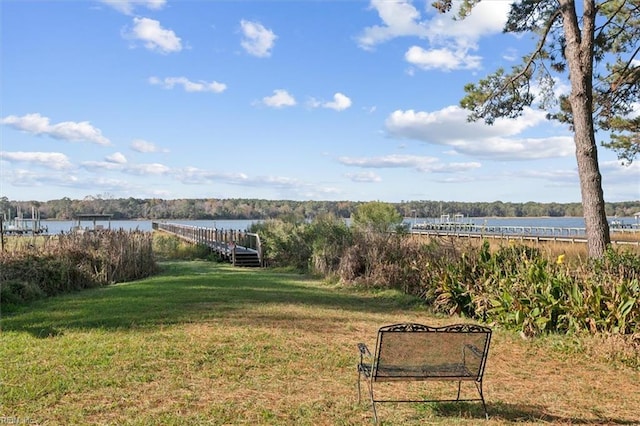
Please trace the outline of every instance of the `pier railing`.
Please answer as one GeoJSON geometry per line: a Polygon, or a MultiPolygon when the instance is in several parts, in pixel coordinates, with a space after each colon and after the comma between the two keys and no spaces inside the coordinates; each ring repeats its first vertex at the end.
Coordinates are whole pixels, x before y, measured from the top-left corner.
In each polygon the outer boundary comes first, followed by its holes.
{"type": "MultiPolygon", "coordinates": [[[[420,234],[436,236],[450,236],[474,238],[504,239],[565,242],[578,243],[587,243],[586,229],[578,227],[553,227],[515,226],[508,226],[466,223],[439,223],[424,223],[414,224],[411,229],[411,234],[420,234]]],[[[640,245],[640,240],[629,241],[619,240],[612,240],[612,244],[640,245]]],[[[612,229],[612,232],[640,232],[639,228],[629,228],[627,229],[612,229]]]]}
{"type": "Polygon", "coordinates": [[[259,266],[263,265],[263,252],[259,234],[239,230],[223,229],[203,227],[181,224],[161,222],[152,222],[152,229],[169,233],[189,242],[206,246],[223,257],[228,259],[234,264],[248,264],[252,258],[257,258],[257,264],[252,264],[252,266],[259,266]]]}

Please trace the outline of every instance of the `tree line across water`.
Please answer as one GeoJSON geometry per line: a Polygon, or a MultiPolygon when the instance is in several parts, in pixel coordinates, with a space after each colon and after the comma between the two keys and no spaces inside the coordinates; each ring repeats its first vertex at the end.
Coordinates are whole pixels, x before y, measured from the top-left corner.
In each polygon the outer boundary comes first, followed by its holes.
{"type": "MultiPolygon", "coordinates": [[[[115,220],[146,219],[150,220],[167,219],[213,220],[218,219],[261,219],[276,218],[311,219],[322,214],[331,214],[337,217],[348,218],[364,202],[352,201],[310,201],[247,199],[168,199],[112,198],[97,196],[88,196],[81,200],[74,200],[67,198],[45,201],[13,201],[5,197],[0,198],[0,211],[7,219],[15,217],[17,211],[21,211],[25,217],[29,217],[33,208],[37,209],[42,219],[71,220],[78,213],[111,214],[115,220]]],[[[522,203],[495,201],[485,202],[426,201],[422,200],[390,203],[403,217],[439,217],[443,214],[462,214],[469,217],[583,217],[583,209],[581,203],[548,203],[530,202],[522,203]]],[[[606,212],[608,216],[630,217],[640,211],[640,200],[624,202],[606,203],[606,212]]]]}

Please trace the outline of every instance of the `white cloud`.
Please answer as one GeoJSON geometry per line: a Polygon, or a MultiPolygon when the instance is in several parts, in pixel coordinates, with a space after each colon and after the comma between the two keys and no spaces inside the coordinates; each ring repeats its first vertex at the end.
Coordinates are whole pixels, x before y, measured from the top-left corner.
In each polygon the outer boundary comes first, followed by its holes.
{"type": "Polygon", "coordinates": [[[450,140],[463,139],[471,139],[475,137],[508,136],[518,134],[527,129],[547,121],[545,112],[526,108],[524,115],[516,119],[497,119],[492,127],[481,122],[467,122],[468,111],[458,106],[449,106],[433,112],[426,112],[410,110],[395,110],[387,119],[385,124],[390,134],[402,138],[422,140],[442,144],[450,140]]]}
{"type": "Polygon", "coordinates": [[[345,95],[339,92],[334,94],[333,101],[323,102],[317,100],[313,98],[308,102],[308,105],[313,108],[317,108],[321,107],[335,110],[336,111],[342,111],[351,107],[352,103],[351,99],[345,95]]]}
{"type": "Polygon", "coordinates": [[[132,141],[130,146],[132,150],[142,153],[165,152],[167,150],[162,150],[153,143],[142,139],[136,139],[132,141]]]}
{"type": "Polygon", "coordinates": [[[507,174],[507,177],[516,179],[523,178],[529,178],[539,180],[545,180],[549,182],[554,186],[574,186],[579,179],[577,169],[569,170],[570,169],[551,170],[544,170],[536,169],[534,170],[519,170],[516,172],[511,172],[507,174]]]}
{"type": "Polygon", "coordinates": [[[156,163],[151,163],[149,164],[141,164],[131,165],[125,168],[124,171],[131,174],[138,175],[163,175],[168,174],[171,170],[170,168],[162,164],[156,163]]]}
{"type": "Polygon", "coordinates": [[[637,200],[640,196],[640,162],[635,161],[629,165],[622,165],[618,159],[601,163],[600,167],[601,173],[607,177],[603,181],[603,189],[608,198],[612,198],[622,200],[637,200]]]}
{"type": "Polygon", "coordinates": [[[512,62],[518,60],[518,53],[515,49],[511,48],[509,48],[502,54],[502,58],[506,60],[507,61],[512,62]]]}
{"type": "Polygon", "coordinates": [[[343,94],[338,92],[338,93],[334,94],[334,101],[325,103],[324,102],[323,107],[336,110],[337,111],[341,111],[349,108],[353,104],[350,98],[343,94]]]}
{"type": "Polygon", "coordinates": [[[451,143],[455,150],[461,153],[475,157],[496,160],[533,160],[554,158],[571,156],[574,152],[573,138],[570,136],[557,136],[555,137],[529,138],[488,138],[483,140],[467,141],[460,141],[451,143]]]}
{"type": "Polygon", "coordinates": [[[37,165],[56,170],[65,170],[74,168],[67,156],[61,153],[51,152],[10,152],[0,151],[0,159],[10,162],[27,163],[37,165]]]}
{"type": "Polygon", "coordinates": [[[446,71],[461,69],[479,69],[481,64],[481,56],[469,55],[466,50],[460,49],[456,51],[446,48],[431,49],[426,50],[418,46],[412,46],[405,54],[406,61],[424,70],[439,69],[446,71]]]}
{"type": "Polygon", "coordinates": [[[523,115],[515,119],[499,119],[491,126],[478,122],[467,122],[467,110],[455,106],[451,106],[435,112],[417,112],[413,110],[402,111],[398,109],[387,118],[385,125],[389,135],[397,138],[418,140],[431,144],[446,146],[453,149],[456,153],[469,155],[474,157],[498,160],[527,160],[571,156],[574,152],[573,140],[571,136],[527,137],[518,137],[522,132],[546,121],[545,112],[531,109],[526,109],[523,115]]]}
{"type": "Polygon", "coordinates": [[[362,172],[360,173],[348,173],[344,175],[354,182],[364,183],[377,182],[381,182],[382,178],[373,172],[362,172]]]}
{"type": "Polygon", "coordinates": [[[275,41],[278,37],[272,31],[266,28],[260,22],[253,22],[245,20],[241,20],[240,24],[243,37],[240,45],[250,54],[259,57],[269,57],[274,46],[275,41]]]}
{"type": "Polygon", "coordinates": [[[508,14],[510,10],[512,1],[508,0],[507,1],[479,2],[473,9],[472,13],[466,18],[462,20],[452,20],[452,13],[457,13],[457,10],[447,14],[437,14],[426,24],[429,29],[429,33],[428,37],[431,42],[445,42],[455,40],[457,46],[468,46],[475,45],[478,39],[484,36],[494,34],[501,33],[506,23],[508,14]]]}
{"type": "Polygon", "coordinates": [[[174,52],[178,52],[182,50],[182,46],[181,39],[171,30],[162,28],[159,21],[147,18],[141,18],[135,17],[133,20],[133,28],[129,31],[124,31],[123,36],[130,39],[142,41],[145,47],[150,50],[165,54],[174,52]]]}
{"type": "Polygon", "coordinates": [[[79,183],[76,177],[66,172],[46,173],[37,173],[31,170],[14,170],[8,180],[12,185],[22,187],[44,187],[59,186],[68,187],[77,185],[79,183]]]}
{"type": "Polygon", "coordinates": [[[279,108],[291,106],[296,106],[296,99],[285,90],[281,89],[276,89],[272,96],[265,97],[261,100],[263,104],[270,107],[279,108]]]}
{"type": "Polygon", "coordinates": [[[217,181],[234,184],[240,184],[248,180],[248,176],[243,173],[222,173],[204,170],[193,167],[187,167],[176,172],[176,176],[178,180],[185,184],[210,184],[217,181]]]}
{"type": "Polygon", "coordinates": [[[378,12],[382,24],[368,27],[356,38],[360,47],[366,50],[372,50],[376,45],[398,37],[417,37],[428,41],[429,46],[425,48],[414,45],[405,53],[405,60],[424,70],[437,69],[476,69],[480,67],[481,57],[468,53],[478,49],[477,41],[483,36],[501,32],[504,27],[512,1],[488,2],[480,2],[474,8],[470,16],[463,20],[452,20],[454,11],[443,15],[435,13],[435,9],[427,5],[431,18],[423,17],[419,10],[414,7],[410,0],[389,1],[385,0],[371,0],[370,7],[378,12]]]}
{"type": "Polygon", "coordinates": [[[101,145],[110,145],[110,141],[102,135],[101,130],[94,127],[88,121],[78,122],[62,122],[52,125],[48,117],[44,117],[38,113],[24,115],[20,117],[12,115],[3,118],[0,122],[13,128],[37,135],[45,135],[59,140],[76,141],[84,141],[94,143],[101,145]]]}
{"type": "Polygon", "coordinates": [[[138,6],[145,7],[152,10],[159,10],[163,8],[166,4],[166,0],[99,0],[103,3],[124,14],[129,15],[133,14],[134,9],[138,6]]]}
{"type": "Polygon", "coordinates": [[[218,172],[200,169],[195,167],[187,167],[180,170],[175,173],[176,178],[182,183],[192,185],[210,185],[218,183],[232,185],[255,188],[261,188],[275,190],[280,197],[285,198],[290,198],[291,196],[313,199],[326,197],[328,193],[335,195],[341,191],[331,187],[323,187],[301,181],[299,179],[280,176],[261,176],[251,177],[243,173],[232,173],[218,172]]]}
{"type": "Polygon", "coordinates": [[[126,158],[122,153],[118,152],[106,157],[105,160],[108,162],[118,164],[123,164],[127,163],[127,159],[126,158]]]}
{"type": "Polygon", "coordinates": [[[219,93],[224,92],[227,88],[226,84],[217,82],[217,81],[208,82],[201,80],[195,82],[191,81],[185,77],[169,77],[162,79],[155,77],[150,77],[148,80],[151,85],[159,85],[166,89],[172,89],[177,85],[181,85],[186,92],[208,92],[219,93]]]}
{"type": "Polygon", "coordinates": [[[602,172],[606,174],[609,182],[614,181],[623,183],[630,182],[636,182],[635,189],[632,184],[629,189],[635,192],[637,199],[640,194],[640,162],[635,161],[630,164],[625,163],[624,166],[620,160],[612,160],[601,163],[600,167],[602,172]]]}
{"type": "Polygon", "coordinates": [[[427,172],[448,173],[472,170],[481,167],[480,163],[475,162],[463,163],[443,163],[438,159],[434,157],[407,155],[388,155],[380,157],[361,157],[357,158],[349,157],[340,157],[338,160],[341,164],[364,168],[411,168],[423,172],[427,172]]]}
{"type": "Polygon", "coordinates": [[[81,163],[81,167],[89,171],[117,170],[123,170],[123,164],[111,161],[105,160],[107,161],[85,161],[81,163]]]}
{"type": "Polygon", "coordinates": [[[369,50],[381,43],[400,36],[415,36],[424,37],[428,35],[428,30],[424,23],[419,21],[420,17],[420,12],[407,0],[392,1],[384,0],[372,0],[369,7],[376,10],[383,24],[365,28],[362,34],[357,39],[359,46],[364,49],[369,50]]]}

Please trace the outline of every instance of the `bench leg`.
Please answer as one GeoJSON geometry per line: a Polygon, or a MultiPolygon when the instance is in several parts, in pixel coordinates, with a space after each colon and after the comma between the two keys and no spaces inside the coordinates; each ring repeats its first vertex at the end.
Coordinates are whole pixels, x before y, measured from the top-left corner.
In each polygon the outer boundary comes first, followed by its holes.
{"type": "Polygon", "coordinates": [[[480,381],[478,382],[473,382],[475,383],[479,393],[483,407],[486,419],[487,420],[489,420],[489,417],[485,401],[483,394],[482,387],[482,382],[480,381]]]}
{"type": "Polygon", "coordinates": [[[358,367],[358,379],[357,383],[358,397],[358,404],[362,403],[361,402],[361,378],[362,374],[359,365],[358,367]]]}
{"type": "MultiPolygon", "coordinates": [[[[374,419],[375,424],[378,424],[378,420],[373,391],[373,384],[371,379],[367,379],[368,385],[368,390],[372,406],[373,413],[374,419]]],[[[361,382],[363,374],[359,366],[358,369],[358,380],[357,384],[358,394],[358,404],[362,403],[361,402],[361,382]]]]}
{"type": "Polygon", "coordinates": [[[373,382],[371,379],[369,382],[369,390],[372,407],[374,419],[374,422],[377,426],[378,422],[378,419],[373,389],[373,382]]]}

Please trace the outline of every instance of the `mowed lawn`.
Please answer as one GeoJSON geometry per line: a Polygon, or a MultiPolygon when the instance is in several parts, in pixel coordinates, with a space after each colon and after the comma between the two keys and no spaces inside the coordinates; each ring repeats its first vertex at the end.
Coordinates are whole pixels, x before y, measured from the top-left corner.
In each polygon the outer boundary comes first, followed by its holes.
{"type": "MultiPolygon", "coordinates": [[[[379,326],[407,321],[436,325],[464,322],[461,318],[435,317],[410,298],[391,291],[372,292],[335,285],[291,273],[239,268],[207,262],[163,262],[163,274],[148,279],[96,289],[35,302],[10,314],[3,312],[0,342],[0,419],[34,424],[123,425],[353,425],[372,424],[372,412],[365,393],[362,403],[357,402],[356,342],[365,342],[373,349],[379,326]]],[[[485,422],[480,404],[382,404],[378,411],[383,425],[565,424],[640,424],[640,371],[611,362],[583,347],[578,339],[555,336],[523,341],[516,333],[495,329],[485,376],[485,394],[491,419],[485,422]]],[[[453,385],[429,383],[413,390],[420,396],[456,396],[453,385]]]]}

